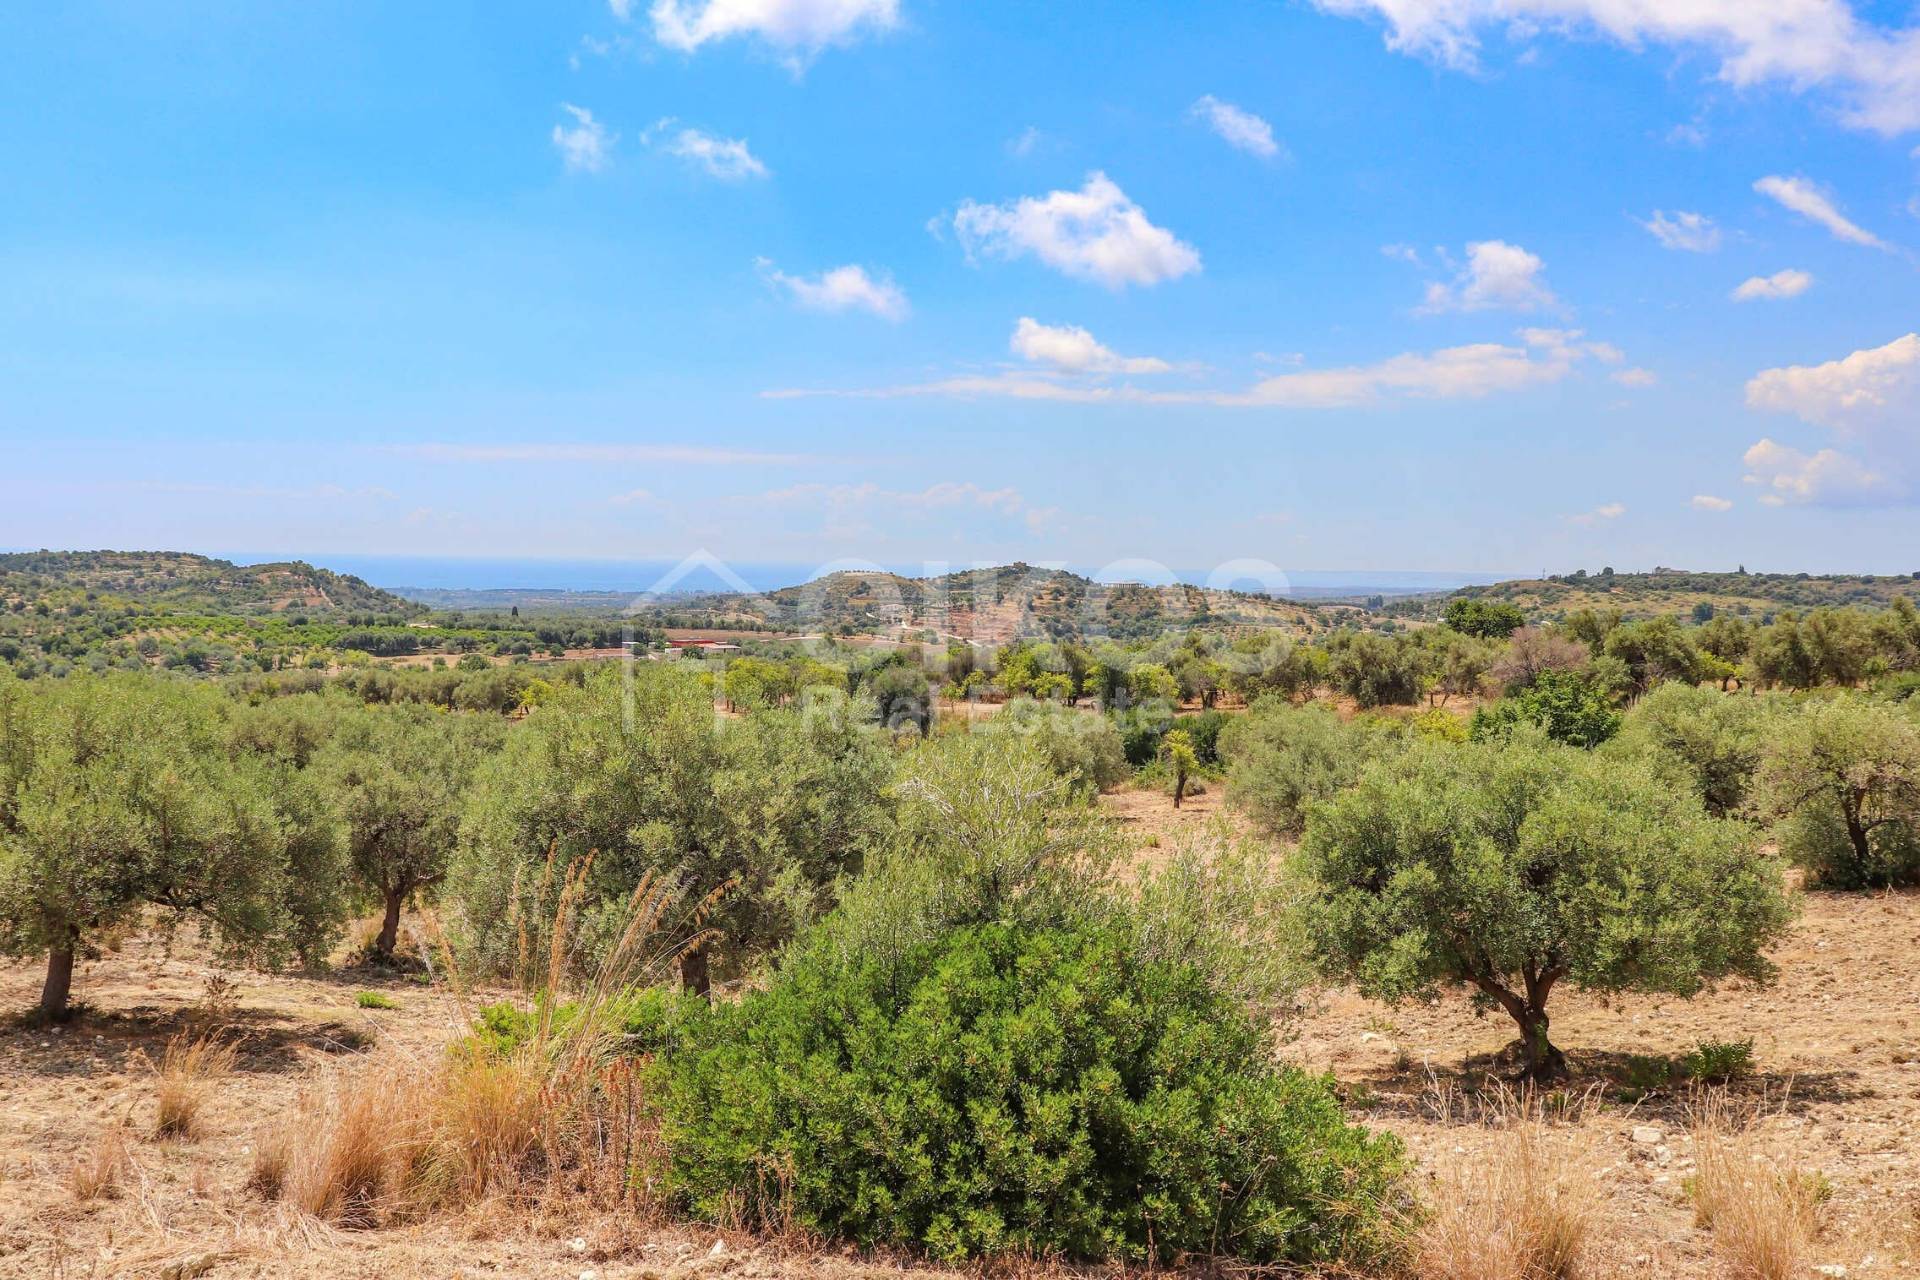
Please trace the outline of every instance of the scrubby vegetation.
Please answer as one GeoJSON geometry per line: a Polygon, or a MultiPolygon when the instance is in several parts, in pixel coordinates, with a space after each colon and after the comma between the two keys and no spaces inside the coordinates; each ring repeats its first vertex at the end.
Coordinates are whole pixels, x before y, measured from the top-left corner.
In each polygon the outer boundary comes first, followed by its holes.
{"type": "MultiPolygon", "coordinates": [[[[1483,1196],[1425,1204],[1397,1143],[1352,1121],[1353,1090],[1290,1065],[1289,1028],[1323,983],[1394,1004],[1462,997],[1513,1022],[1515,1076],[1534,1085],[1575,1071],[1585,1047],[1549,1035],[1563,991],[1691,997],[1724,980],[1766,984],[1795,906],[1784,867],[1826,890],[1887,889],[1920,880],[1920,624],[1903,599],[1881,613],[1637,618],[1583,609],[1551,621],[1512,601],[1472,598],[1437,624],[1286,632],[1215,625],[981,645],[746,639],[737,650],[609,663],[293,667],[0,674],[0,950],[46,965],[39,1019],[70,1018],[76,962],[139,926],[198,927],[227,962],[322,965],[363,912],[357,1021],[387,1026],[416,1001],[384,994],[399,966],[465,1000],[466,1030],[444,1053],[379,1063],[378,1083],[343,1067],[254,1146],[256,1190],[331,1221],[365,1227],[503,1196],[534,1205],[560,1197],[958,1259],[1008,1254],[1144,1263],[1219,1256],[1259,1264],[1395,1265],[1440,1275],[1565,1273],[1590,1232],[1591,1198],[1537,1112],[1524,1112],[1483,1196]],[[1225,781],[1232,819],[1131,860],[1099,796],[1129,786],[1168,810],[1225,781]]],[[[234,1057],[215,1029],[195,1028],[156,1065],[156,1131],[185,1142],[234,1057]]],[[[1733,1086],[1758,1070],[1754,1040],[1674,1035],[1636,1090],[1733,1086]]],[[[1731,1256],[1805,1257],[1806,1214],[1787,1239],[1725,1200],[1729,1165],[1703,1162],[1695,1195],[1731,1256]]],[[[107,1196],[122,1166],[106,1145],[75,1180],[107,1196]]]]}

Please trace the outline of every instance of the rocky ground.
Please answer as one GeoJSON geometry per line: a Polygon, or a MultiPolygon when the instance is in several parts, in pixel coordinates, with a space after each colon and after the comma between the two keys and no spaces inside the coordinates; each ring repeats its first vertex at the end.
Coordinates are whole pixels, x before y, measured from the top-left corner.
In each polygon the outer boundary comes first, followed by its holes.
{"type": "MultiPolygon", "coordinates": [[[[45,1031],[10,1022],[0,1033],[0,1275],[62,1277],[585,1277],[906,1277],[936,1273],[791,1242],[752,1241],[660,1223],[546,1216],[496,1204],[455,1219],[375,1231],[341,1231],[301,1219],[245,1189],[250,1143],[318,1077],[373,1047],[418,1055],[438,1052],[459,1021],[451,998],[409,979],[349,970],[323,978],[221,972],[192,944],[137,935],[81,969],[75,988],[90,1007],[73,1025],[45,1031]],[[200,1136],[189,1142],[154,1137],[154,1059],[197,1016],[217,1016],[243,1033],[237,1069],[209,1104],[200,1136]],[[91,1201],[76,1193],[73,1173],[116,1142],[126,1151],[116,1191],[91,1201]],[[399,1005],[393,1011],[358,1007],[359,992],[378,991],[399,1005]]],[[[1776,955],[1782,977],[1767,990],[1738,982],[1691,1001],[1634,997],[1609,1003],[1567,992],[1552,1025],[1576,1075],[1555,1106],[1567,1118],[1556,1130],[1605,1189],[1597,1276],[1708,1277],[1726,1273],[1686,1196],[1699,1095],[1673,1075],[1671,1061],[1705,1040],[1753,1040],[1759,1075],[1730,1088],[1732,1109],[1759,1115],[1760,1134],[1799,1169],[1828,1183],[1815,1274],[1890,1278],[1920,1275],[1920,893],[1810,896],[1792,936],[1776,955]]],[[[1335,1075],[1356,1115],[1405,1138],[1423,1184],[1470,1177],[1503,1131],[1485,1118],[1513,1034],[1501,1019],[1474,1017],[1464,998],[1396,1010],[1335,990],[1288,1035],[1284,1055],[1335,1075]]],[[[1218,787],[1174,814],[1166,796],[1128,792],[1105,802],[1144,848],[1161,847],[1222,820],[1218,787]]],[[[34,965],[0,966],[0,1010],[30,1006],[41,975],[34,965]]],[[[1059,1269],[1002,1265],[1000,1273],[1059,1269]]]]}

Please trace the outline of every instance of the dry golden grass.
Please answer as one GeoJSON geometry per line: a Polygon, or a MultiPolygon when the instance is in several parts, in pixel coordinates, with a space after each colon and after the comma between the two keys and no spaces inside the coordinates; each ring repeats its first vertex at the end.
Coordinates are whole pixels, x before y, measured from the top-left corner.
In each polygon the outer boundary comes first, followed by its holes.
{"type": "Polygon", "coordinates": [[[1594,1171],[1598,1163],[1591,1132],[1580,1127],[1578,1114],[1553,1117],[1530,1097],[1501,1091],[1485,1108],[1483,1122],[1499,1127],[1497,1142],[1468,1161],[1458,1162],[1437,1180],[1412,1242],[1413,1270],[1420,1280],[1577,1280],[1603,1216],[1607,1196],[1594,1171]]]}
{"type": "MultiPolygon", "coordinates": [[[[687,947],[706,942],[701,926],[717,892],[668,927],[665,916],[680,900],[679,886],[646,880],[630,899],[628,924],[608,959],[585,984],[571,984],[568,964],[578,903],[591,861],[587,859],[563,872],[544,965],[532,961],[533,945],[523,941],[520,969],[532,1034],[505,1054],[470,1045],[425,1059],[397,1054],[379,1054],[342,1068],[325,1087],[308,1095],[283,1143],[285,1158],[263,1141],[255,1166],[260,1189],[278,1184],[282,1196],[311,1217],[357,1227],[473,1204],[502,1194],[524,1204],[569,1198],[583,1208],[627,1208],[642,1194],[633,1170],[655,1157],[655,1123],[633,1064],[619,1049],[615,1009],[622,995],[667,973],[687,947]],[[563,993],[571,995],[565,1018],[556,1017],[563,993]]],[[[474,1018],[452,952],[443,946],[442,957],[469,1026],[474,1018]]]]}
{"type": "Polygon", "coordinates": [[[235,1047],[206,1035],[190,1038],[184,1033],[169,1039],[156,1072],[156,1136],[187,1141],[199,1135],[201,1111],[215,1086],[232,1072],[238,1055],[235,1047]]]}
{"type": "Polygon", "coordinates": [[[1722,1094],[1713,1094],[1696,1109],[1691,1132],[1697,1169],[1688,1185],[1699,1225],[1712,1231],[1716,1251],[1735,1280],[1791,1280],[1805,1274],[1819,1230],[1820,1208],[1829,1191],[1826,1180],[1768,1145],[1761,1130],[1765,1116],[1758,1110],[1737,1116],[1722,1094]]]}
{"type": "Polygon", "coordinates": [[[74,1163],[68,1174],[68,1185],[75,1199],[84,1202],[91,1202],[116,1195],[128,1161],[128,1151],[125,1131],[120,1125],[114,1125],[102,1130],[93,1147],[74,1163]]]}

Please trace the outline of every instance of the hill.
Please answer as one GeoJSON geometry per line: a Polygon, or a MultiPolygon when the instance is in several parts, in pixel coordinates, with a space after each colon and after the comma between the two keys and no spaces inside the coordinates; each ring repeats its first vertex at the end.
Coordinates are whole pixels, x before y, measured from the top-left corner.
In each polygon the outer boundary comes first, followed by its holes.
{"type": "Polygon", "coordinates": [[[0,554],[0,608],[15,604],[65,603],[72,598],[96,601],[103,597],[176,612],[247,616],[289,612],[324,614],[419,614],[422,607],[352,576],[338,574],[297,560],[242,566],[229,561],[182,552],[44,551],[0,554]]]}
{"type": "Polygon", "coordinates": [[[1689,616],[1709,605],[1715,611],[1764,616],[1790,609],[1851,606],[1883,609],[1902,596],[1920,603],[1920,575],[1823,575],[1732,572],[1707,573],[1660,568],[1645,574],[1581,573],[1461,588],[1443,597],[1398,603],[1391,611],[1416,616],[1438,616],[1452,599],[1481,599],[1515,604],[1535,621],[1555,621],[1581,609],[1616,610],[1629,619],[1668,615],[1689,616]]]}
{"type": "Polygon", "coordinates": [[[663,625],[849,634],[928,633],[939,639],[998,644],[1025,637],[1078,638],[1098,636],[1133,638],[1185,627],[1276,628],[1312,633],[1366,616],[1360,609],[1307,605],[1257,594],[1209,589],[1183,584],[1155,587],[1135,583],[1103,584],[1074,573],[1017,563],[918,579],[885,572],[844,571],[762,595],[712,594],[642,608],[637,615],[663,625]]]}

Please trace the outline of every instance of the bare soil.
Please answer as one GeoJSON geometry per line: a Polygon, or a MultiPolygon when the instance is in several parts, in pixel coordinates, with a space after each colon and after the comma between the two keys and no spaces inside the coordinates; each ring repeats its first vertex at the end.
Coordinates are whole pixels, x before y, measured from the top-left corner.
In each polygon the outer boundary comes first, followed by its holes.
{"type": "MultiPolygon", "coordinates": [[[[140,935],[82,967],[74,989],[88,1009],[70,1026],[42,1031],[13,1020],[0,1029],[0,1277],[318,1277],[800,1277],[804,1280],[899,1280],[953,1273],[786,1241],[753,1240],[675,1224],[546,1213],[493,1204],[461,1217],[373,1231],[341,1231],[303,1219],[245,1189],[250,1143],[318,1077],[374,1046],[422,1055],[440,1052],[459,1021],[451,998],[403,976],[354,969],[319,977],[220,972],[195,946],[140,935]],[[239,1030],[238,1070],[211,1098],[200,1137],[184,1142],[154,1136],[154,1062],[170,1035],[191,1027],[215,973],[237,984],[223,1018],[239,1030]],[[74,1193],[70,1174],[118,1128],[128,1157],[115,1193],[89,1202],[74,1193]],[[397,1011],[358,1009],[355,995],[374,989],[394,999],[397,1011]]],[[[1832,1184],[1815,1263],[1855,1277],[1920,1277],[1920,894],[1814,895],[1776,959],[1781,979],[1769,989],[1736,982],[1694,999],[1556,997],[1552,1035],[1572,1059],[1568,1122],[1608,1191],[1607,1217],[1588,1277],[1722,1277],[1711,1234],[1695,1224],[1685,1189],[1692,1162],[1686,1124],[1698,1098],[1665,1065],[1703,1040],[1754,1040],[1759,1076],[1730,1087],[1737,1103],[1764,1113],[1763,1130],[1806,1171],[1832,1184]]],[[[1513,1029],[1498,1017],[1475,1018],[1462,995],[1429,1007],[1390,1009],[1341,990],[1291,1031],[1282,1055],[1335,1076],[1355,1115],[1406,1140],[1421,1184],[1473,1175],[1476,1160],[1503,1135],[1478,1118],[1473,1091],[1493,1089],[1509,1062],[1513,1029]]],[[[1217,786],[1174,813],[1168,796],[1136,790],[1102,802],[1139,839],[1177,837],[1222,818],[1217,786]]],[[[38,994],[39,965],[0,966],[0,1010],[25,1009],[38,994]]],[[[1000,1264],[997,1274],[1055,1270],[1000,1264]]]]}

